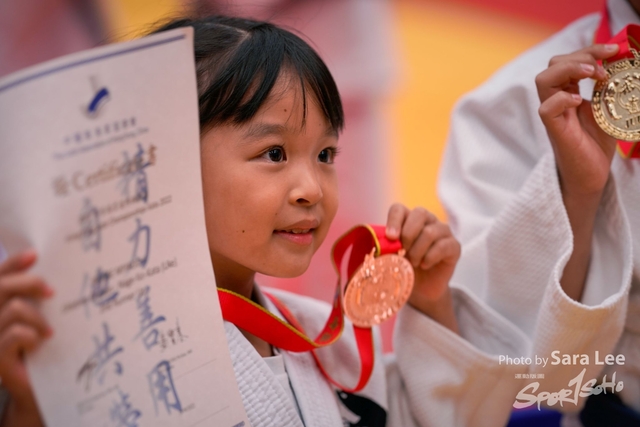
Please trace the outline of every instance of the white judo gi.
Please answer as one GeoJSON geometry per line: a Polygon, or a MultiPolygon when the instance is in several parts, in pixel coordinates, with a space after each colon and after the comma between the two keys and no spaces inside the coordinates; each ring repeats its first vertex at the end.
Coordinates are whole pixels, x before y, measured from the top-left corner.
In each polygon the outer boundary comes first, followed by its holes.
{"type": "MultiPolygon", "coordinates": [[[[619,393],[626,405],[640,409],[640,159],[623,159],[617,155],[613,160],[610,177],[596,220],[589,271],[582,301],[577,302],[567,297],[560,287],[559,280],[573,249],[572,233],[561,195],[552,147],[538,113],[540,104],[534,81],[536,75],[547,68],[552,56],[570,53],[591,45],[600,20],[599,13],[582,18],[504,67],[483,85],[463,98],[454,110],[450,135],[440,175],[439,193],[448,213],[453,232],[463,245],[462,256],[452,281],[466,286],[482,300],[522,330],[529,340],[528,355],[550,358],[546,367],[533,365],[530,372],[545,374],[539,390],[556,391],[569,388],[568,382],[586,368],[585,381],[606,374],[609,380],[614,372],[625,388],[619,393]],[[559,354],[586,354],[589,358],[589,365],[551,365],[553,351],[559,354]],[[595,365],[595,351],[601,359],[608,353],[625,355],[625,364],[595,365]]],[[[638,16],[626,0],[608,0],[613,35],[630,23],[640,23],[638,16]]],[[[580,81],[580,93],[586,99],[591,99],[594,81],[580,81]]],[[[579,403],[553,407],[563,411],[577,411],[583,402],[579,403]]]]}
{"type": "MultiPolygon", "coordinates": [[[[338,391],[323,377],[310,354],[282,352],[290,382],[298,407],[262,358],[234,325],[224,322],[235,373],[247,414],[253,427],[285,427],[302,426],[298,408],[306,427],[360,426],[377,427],[424,427],[503,426],[509,417],[513,396],[523,383],[514,380],[514,373],[523,371],[518,367],[501,365],[488,353],[495,352],[516,357],[526,345],[526,339],[520,331],[463,290],[453,289],[455,305],[463,339],[407,305],[400,311],[395,330],[395,356],[382,356],[377,345],[372,378],[363,390],[352,395],[338,391]]],[[[347,387],[357,384],[360,367],[352,326],[348,323],[339,342],[318,351],[324,366],[333,378],[347,387]]],[[[283,302],[300,322],[309,336],[315,336],[322,329],[331,307],[324,302],[282,291],[269,290],[283,302]]],[[[267,300],[261,302],[271,311],[277,314],[277,309],[267,300]]]]}

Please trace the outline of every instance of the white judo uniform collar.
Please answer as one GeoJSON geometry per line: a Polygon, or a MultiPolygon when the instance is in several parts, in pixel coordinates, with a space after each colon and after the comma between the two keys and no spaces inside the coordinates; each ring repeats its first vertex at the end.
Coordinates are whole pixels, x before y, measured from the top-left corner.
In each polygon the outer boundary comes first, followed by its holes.
{"type": "MultiPolygon", "coordinates": [[[[340,394],[323,376],[310,353],[298,353],[282,352],[288,376],[304,421],[300,420],[295,404],[262,358],[245,338],[235,325],[225,321],[225,329],[234,370],[247,415],[253,427],[296,427],[301,426],[312,427],[343,426],[343,419],[356,421],[359,417],[351,412],[339,401],[355,397],[353,395],[340,394]]],[[[355,341],[350,323],[345,325],[345,330],[340,340],[329,348],[318,351],[323,364],[337,380],[356,384],[359,366],[355,341]]],[[[305,328],[308,334],[312,336],[320,330],[328,314],[329,305],[313,299],[275,290],[268,290],[280,298],[305,328]]],[[[386,391],[383,367],[380,358],[380,352],[376,353],[377,358],[371,380],[365,388],[357,394],[386,412],[386,391]]],[[[273,313],[281,317],[274,305],[258,291],[258,298],[262,305],[273,313]]]]}

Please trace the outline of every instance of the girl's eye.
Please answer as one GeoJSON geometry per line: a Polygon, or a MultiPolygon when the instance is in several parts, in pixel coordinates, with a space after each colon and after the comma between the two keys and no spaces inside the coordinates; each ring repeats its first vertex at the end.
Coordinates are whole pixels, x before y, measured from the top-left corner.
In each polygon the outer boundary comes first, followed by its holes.
{"type": "Polygon", "coordinates": [[[323,163],[331,164],[334,162],[335,158],[338,153],[338,151],[337,147],[330,147],[324,149],[320,152],[318,156],[318,160],[323,163]]]}
{"type": "Polygon", "coordinates": [[[281,147],[271,147],[264,155],[265,157],[272,162],[281,162],[285,160],[285,153],[283,148],[281,147]]]}

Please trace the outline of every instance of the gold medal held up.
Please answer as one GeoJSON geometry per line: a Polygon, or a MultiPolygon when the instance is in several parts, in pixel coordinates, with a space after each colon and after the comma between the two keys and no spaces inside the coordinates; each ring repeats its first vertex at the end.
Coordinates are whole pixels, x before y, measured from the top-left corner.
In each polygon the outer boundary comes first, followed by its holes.
{"type": "Polygon", "coordinates": [[[598,81],[593,92],[592,106],[594,117],[599,126],[608,134],[619,140],[635,142],[640,140],[640,57],[637,50],[630,48],[633,57],[623,59],[606,64],[605,68],[608,78],[603,81],[598,81]]]}
{"type": "Polygon", "coordinates": [[[361,327],[369,327],[379,324],[388,319],[398,311],[407,301],[412,291],[414,280],[414,272],[412,266],[404,256],[404,248],[396,254],[390,254],[374,257],[375,247],[365,258],[363,263],[353,276],[346,287],[344,295],[344,312],[354,325],[361,327]]]}

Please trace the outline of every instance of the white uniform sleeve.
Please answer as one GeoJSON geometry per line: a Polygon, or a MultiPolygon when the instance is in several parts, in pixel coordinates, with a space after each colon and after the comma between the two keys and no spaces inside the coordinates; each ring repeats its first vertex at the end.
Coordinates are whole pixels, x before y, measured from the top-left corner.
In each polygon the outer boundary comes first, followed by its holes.
{"type": "MultiPolygon", "coordinates": [[[[463,244],[462,258],[457,267],[454,282],[469,288],[485,302],[523,331],[532,340],[531,355],[550,358],[553,351],[563,354],[588,354],[591,362],[587,368],[586,379],[595,378],[602,367],[593,363],[595,350],[602,354],[611,352],[623,329],[632,270],[631,237],[628,222],[620,205],[614,180],[610,177],[596,219],[589,273],[582,302],[573,301],[562,291],[559,281],[573,250],[573,236],[561,196],[554,157],[546,133],[537,113],[539,105],[533,79],[553,54],[569,52],[580,48],[562,40],[578,40],[592,33],[592,22],[585,20],[565,34],[549,41],[548,45],[528,54],[497,75],[487,84],[464,99],[454,113],[451,132],[440,177],[439,193],[449,215],[454,232],[463,244]]],[[[540,390],[559,391],[585,366],[549,365],[533,366],[532,371],[545,373],[540,390]]],[[[577,409],[566,405],[561,410],[577,409]]]]}
{"type": "MultiPolygon", "coordinates": [[[[613,179],[608,182],[596,219],[589,279],[586,292],[592,294],[590,304],[574,301],[565,294],[559,285],[562,272],[573,250],[573,239],[567,215],[562,202],[553,154],[548,152],[540,161],[513,201],[508,204],[489,228],[484,245],[487,255],[487,287],[484,294],[486,302],[522,329],[533,341],[531,355],[550,359],[553,354],[587,354],[591,360],[587,366],[577,365],[551,364],[552,360],[545,366],[533,365],[533,372],[544,373],[545,379],[541,383],[541,390],[558,391],[568,387],[568,383],[586,366],[586,380],[597,377],[602,367],[594,363],[595,352],[602,354],[612,352],[623,330],[632,270],[631,237],[628,223],[620,207],[613,179]]],[[[568,405],[563,410],[577,410],[580,406],[568,405]]]]}
{"type": "Polygon", "coordinates": [[[514,402],[514,396],[523,385],[522,380],[515,378],[515,374],[526,372],[523,366],[508,365],[500,362],[500,356],[517,357],[528,351],[528,340],[518,329],[463,289],[453,289],[454,304],[459,324],[461,336],[456,335],[428,317],[408,306],[401,310],[396,325],[394,345],[395,357],[387,361],[387,376],[389,403],[388,427],[411,426],[501,426],[506,424],[514,402]]]}

